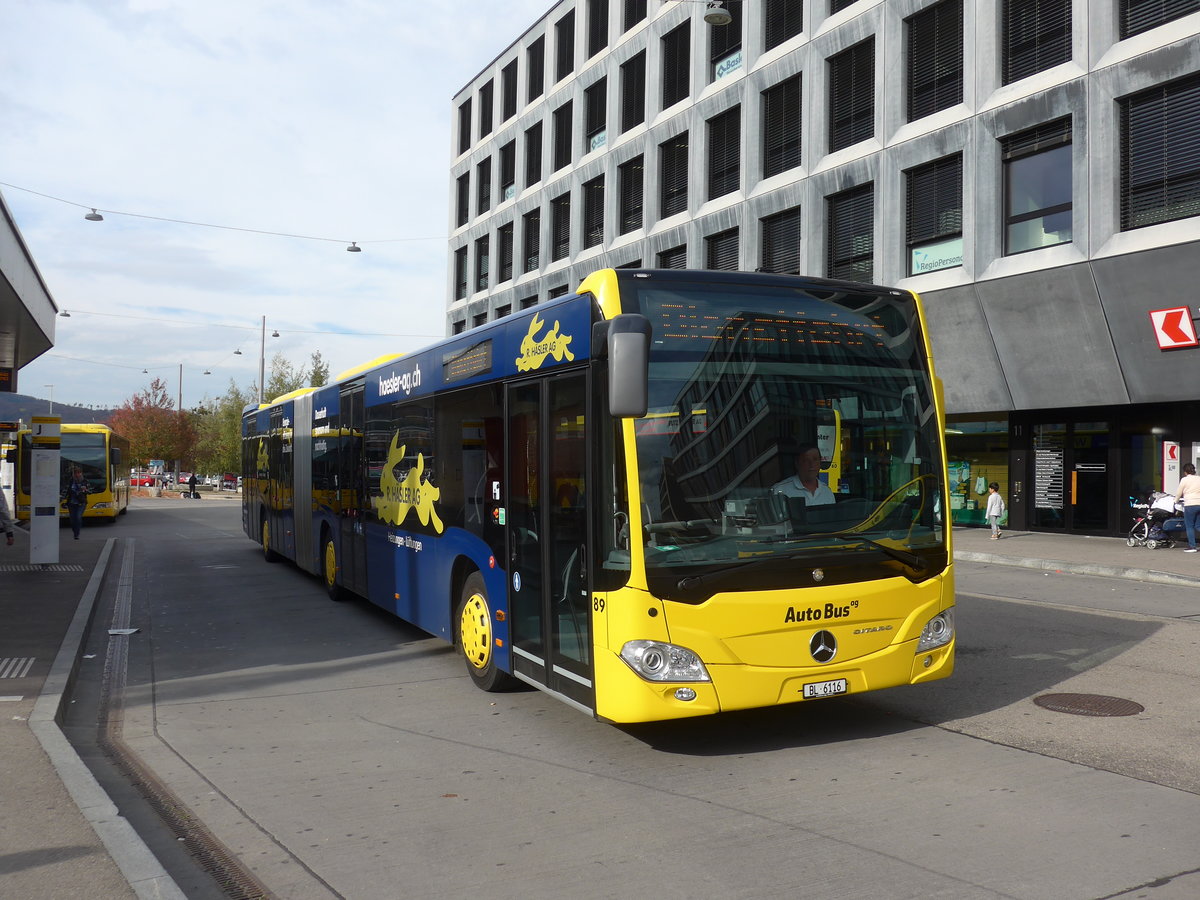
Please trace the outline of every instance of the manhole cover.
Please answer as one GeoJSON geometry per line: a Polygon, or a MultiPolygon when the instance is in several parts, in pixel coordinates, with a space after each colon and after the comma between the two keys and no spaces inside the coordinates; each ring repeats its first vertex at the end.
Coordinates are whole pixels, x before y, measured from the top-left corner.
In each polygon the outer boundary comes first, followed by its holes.
{"type": "Polygon", "coordinates": [[[1115,697],[1091,694],[1060,693],[1043,695],[1034,698],[1034,703],[1041,707],[1055,711],[1077,715],[1101,717],[1114,717],[1135,715],[1144,711],[1143,706],[1131,700],[1115,697]]]}

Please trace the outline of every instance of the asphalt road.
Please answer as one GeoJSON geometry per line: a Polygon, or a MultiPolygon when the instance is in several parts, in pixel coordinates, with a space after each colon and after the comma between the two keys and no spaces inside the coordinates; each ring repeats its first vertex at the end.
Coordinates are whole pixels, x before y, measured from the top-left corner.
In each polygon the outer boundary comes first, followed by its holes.
{"type": "Polygon", "coordinates": [[[146,501],[121,522],[118,570],[106,583],[67,731],[189,897],[223,896],[215,880],[193,865],[195,836],[178,828],[179,819],[203,822],[213,849],[226,852],[274,895],[287,898],[593,897],[1188,898],[1200,895],[1200,768],[1196,762],[1200,625],[1194,591],[970,564],[959,566],[959,665],[954,678],[927,686],[750,713],[635,728],[604,726],[538,692],[488,695],[476,690],[450,648],[360,602],[331,603],[317,582],[287,565],[268,565],[242,532],[235,504],[215,501],[146,501]],[[1065,691],[1113,695],[1145,706],[1138,716],[1094,718],[1051,712],[1032,703],[1034,696],[1065,691]],[[146,776],[154,807],[138,807],[130,775],[107,766],[95,746],[98,714],[116,747],[146,776]],[[106,629],[124,623],[139,629],[116,654],[106,629]]]}

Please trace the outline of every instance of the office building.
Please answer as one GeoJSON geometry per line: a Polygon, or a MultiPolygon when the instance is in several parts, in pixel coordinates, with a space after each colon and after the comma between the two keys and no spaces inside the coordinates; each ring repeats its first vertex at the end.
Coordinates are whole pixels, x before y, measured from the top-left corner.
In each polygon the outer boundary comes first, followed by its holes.
{"type": "Polygon", "coordinates": [[[789,271],[905,287],[922,295],[946,398],[954,522],[981,522],[987,482],[1000,482],[1014,528],[1100,534],[1124,533],[1132,491],[1174,485],[1180,463],[1200,457],[1200,356],[1193,319],[1200,311],[1200,77],[1200,0],[728,0],[729,24],[709,25],[710,4],[693,0],[561,0],[505,48],[453,98],[447,323],[457,333],[574,289],[590,270],[611,266],[789,271]]]}

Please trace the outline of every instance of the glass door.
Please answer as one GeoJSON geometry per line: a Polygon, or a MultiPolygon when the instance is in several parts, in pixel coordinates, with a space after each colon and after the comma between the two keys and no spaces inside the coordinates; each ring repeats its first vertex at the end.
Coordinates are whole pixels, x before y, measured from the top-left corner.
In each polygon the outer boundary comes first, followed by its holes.
{"type": "Polygon", "coordinates": [[[573,374],[510,386],[507,393],[507,539],[510,585],[510,602],[514,671],[591,710],[594,705],[591,675],[590,596],[586,563],[586,386],[584,374],[573,374]]]}
{"type": "Polygon", "coordinates": [[[1088,533],[1107,533],[1112,527],[1111,514],[1109,467],[1111,422],[1105,421],[1066,423],[1041,423],[1032,425],[1033,445],[1032,499],[1033,513],[1029,523],[1036,528],[1088,533]]]}

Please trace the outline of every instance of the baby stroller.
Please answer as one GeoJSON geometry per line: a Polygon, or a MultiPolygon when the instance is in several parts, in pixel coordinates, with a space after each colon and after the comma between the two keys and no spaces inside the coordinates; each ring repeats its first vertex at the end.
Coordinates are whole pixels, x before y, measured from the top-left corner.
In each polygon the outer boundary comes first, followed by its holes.
{"type": "Polygon", "coordinates": [[[1178,500],[1172,495],[1153,491],[1145,502],[1137,502],[1136,498],[1131,497],[1130,502],[1134,518],[1134,523],[1127,535],[1127,545],[1131,547],[1143,546],[1149,549],[1170,549],[1174,542],[1172,536],[1183,530],[1183,520],[1178,511],[1178,500]]]}

